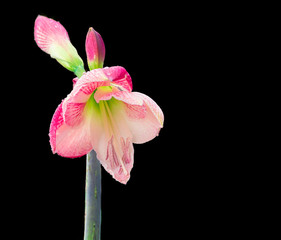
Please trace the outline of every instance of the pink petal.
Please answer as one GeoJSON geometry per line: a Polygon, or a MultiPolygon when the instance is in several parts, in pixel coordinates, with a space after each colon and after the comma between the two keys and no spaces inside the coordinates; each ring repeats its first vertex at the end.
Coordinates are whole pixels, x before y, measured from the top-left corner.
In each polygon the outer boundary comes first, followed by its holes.
{"type": "Polygon", "coordinates": [[[70,95],[70,98],[71,96],[73,102],[80,103],[87,102],[87,101],[96,88],[100,87],[101,86],[109,86],[110,82],[106,76],[103,71],[103,69],[96,69],[85,73],[84,73],[82,77],[77,81],[70,95]]]}
{"type": "Polygon", "coordinates": [[[56,134],[56,153],[64,157],[73,158],[80,157],[86,154],[92,150],[91,139],[91,137],[89,133],[88,125],[84,122],[78,125],[79,126],[73,127],[69,126],[64,123],[61,127],[57,129],[56,134]]]}
{"type": "Polygon", "coordinates": [[[101,120],[103,125],[103,129],[102,134],[98,136],[99,142],[93,143],[93,147],[97,154],[97,157],[105,169],[107,171],[118,181],[125,184],[129,180],[130,176],[130,172],[133,166],[133,153],[134,151],[132,143],[132,136],[123,118],[121,113],[123,108],[123,103],[114,99],[109,100],[111,101],[104,102],[100,102],[101,120]]]}
{"type": "Polygon", "coordinates": [[[107,149],[105,161],[101,161],[104,167],[115,179],[121,183],[126,184],[128,181],[130,177],[130,172],[133,166],[133,155],[134,151],[132,143],[130,139],[129,138],[125,139],[124,138],[120,138],[120,146],[118,147],[114,144],[114,137],[113,137],[108,141],[107,148],[107,149]],[[118,148],[121,150],[121,155],[118,156],[118,152],[116,149],[118,148]]]}
{"type": "Polygon", "coordinates": [[[78,77],[85,71],[83,62],[76,50],[71,43],[67,32],[65,28],[58,22],[52,19],[40,15],[35,19],[34,33],[34,37],[37,44],[42,50],[49,54],[53,58],[54,58],[63,66],[67,69],[74,72],[78,77]]]}
{"type": "Polygon", "coordinates": [[[80,124],[83,119],[83,114],[86,103],[77,103],[66,100],[62,105],[64,122],[69,126],[75,126],[80,124]]]}
{"type": "Polygon", "coordinates": [[[50,142],[53,154],[54,153],[56,152],[56,132],[59,127],[60,129],[60,125],[61,127],[63,123],[62,108],[62,102],[57,108],[53,116],[51,123],[49,132],[50,142]]]}
{"type": "Polygon", "coordinates": [[[96,93],[98,93],[99,88],[93,97],[97,100],[108,100],[112,97],[118,100],[123,102],[123,110],[119,108],[119,112],[115,111],[113,115],[118,116],[118,122],[121,122],[125,124],[132,134],[132,142],[137,143],[144,143],[151,140],[157,136],[158,136],[160,130],[163,126],[164,116],[162,111],[158,105],[150,98],[142,93],[134,92],[120,91],[108,93],[103,96],[101,95],[96,96],[96,93]]]}
{"type": "Polygon", "coordinates": [[[114,66],[116,67],[104,68],[103,70],[105,74],[112,83],[112,86],[114,86],[118,87],[122,90],[126,90],[130,92],[132,91],[132,80],[129,74],[125,69],[125,68],[118,66],[114,66]]]}
{"type": "Polygon", "coordinates": [[[77,77],[72,80],[73,82],[73,89],[75,85],[79,78],[77,77]]]}
{"type": "Polygon", "coordinates": [[[99,103],[100,100],[109,100],[113,97],[118,100],[122,101],[129,104],[138,105],[142,105],[143,103],[143,101],[141,97],[135,96],[132,95],[131,92],[123,91],[120,90],[116,87],[99,87],[96,92],[95,91],[94,97],[97,103],[99,103]]]}
{"type": "Polygon", "coordinates": [[[146,105],[150,110],[161,126],[162,127],[163,127],[164,119],[164,115],[161,109],[156,103],[155,101],[148,96],[144,94],[137,92],[134,93],[134,94],[139,97],[142,98],[146,105]]]}
{"type": "Polygon", "coordinates": [[[113,93],[121,91],[119,90],[115,87],[107,86],[103,87],[99,87],[96,91],[94,95],[94,97],[97,103],[99,103],[100,100],[108,100],[112,98],[113,94],[113,93]]]}
{"type": "Polygon", "coordinates": [[[67,97],[64,101],[62,107],[63,111],[63,115],[65,123],[70,126],[74,126],[80,124],[83,118],[83,114],[86,104],[93,93],[97,88],[99,89],[110,84],[106,77],[103,73],[102,69],[97,69],[86,73],[79,79],[75,82],[74,87],[71,93],[67,97]]]}
{"type": "Polygon", "coordinates": [[[147,106],[146,108],[145,104],[141,105],[135,105],[127,104],[126,102],[125,106],[126,118],[129,118],[126,120],[131,121],[137,119],[142,119],[146,117],[147,111],[147,106]]]}
{"type": "Polygon", "coordinates": [[[135,105],[141,105],[139,106],[143,105],[143,99],[139,97],[134,95],[133,93],[132,95],[132,92],[123,91],[113,92],[113,97],[118,100],[119,100],[128,104],[135,105]]]}
{"type": "Polygon", "coordinates": [[[90,70],[92,70],[98,68],[102,68],[105,56],[105,48],[103,40],[99,33],[97,32],[92,28],[90,28],[87,35],[86,40],[86,49],[88,64],[90,70]]]}
{"type": "MultiPolygon", "coordinates": [[[[113,93],[117,92],[116,88],[120,91],[131,91],[131,88],[129,86],[131,82],[130,76],[124,68],[116,66],[118,67],[114,67],[99,69],[95,69],[83,74],[75,84],[74,88],[71,95],[74,99],[73,101],[83,103],[81,102],[86,102],[96,88],[103,86],[113,86],[113,93]]],[[[101,90],[99,90],[96,99],[97,103],[100,99],[98,98],[104,96],[104,100],[108,100],[112,97],[110,94],[106,96],[105,92],[101,90]]],[[[116,96],[118,99],[118,94],[116,96]]]]}
{"type": "Polygon", "coordinates": [[[164,117],[161,109],[152,99],[145,95],[141,93],[136,92],[132,92],[131,95],[139,98],[143,99],[144,103],[142,106],[138,106],[134,105],[126,104],[125,110],[125,114],[124,118],[126,121],[127,125],[131,132],[133,137],[132,139],[133,143],[144,143],[151,140],[157,136],[158,136],[160,130],[163,126],[164,117]]]}
{"type": "Polygon", "coordinates": [[[89,99],[89,100],[83,109],[82,103],[72,103],[67,105],[66,99],[62,105],[62,115],[64,111],[64,107],[68,107],[63,117],[66,121],[58,128],[56,135],[56,151],[59,155],[67,157],[75,157],[83,155],[92,149],[96,150],[97,157],[105,169],[107,171],[118,181],[125,184],[130,179],[130,172],[133,166],[133,153],[132,136],[128,127],[122,117],[123,103],[115,99],[106,102],[102,102],[98,105],[93,99],[89,99]]]}
{"type": "MultiPolygon", "coordinates": [[[[68,111],[71,112],[71,107],[67,112],[66,116],[64,116],[64,111],[63,107],[66,100],[64,100],[62,104],[60,104],[54,115],[51,123],[49,137],[50,135],[50,141],[53,153],[56,153],[64,157],[74,158],[82,156],[86,154],[93,149],[93,143],[97,144],[100,139],[95,136],[101,136],[103,127],[99,116],[95,116],[92,108],[87,109],[87,105],[83,108],[84,112],[77,118],[74,113],[70,118],[68,111]],[[63,121],[65,117],[68,122],[63,121]],[[87,113],[86,116],[84,113],[87,113]],[[95,133],[96,135],[92,134],[95,133]]],[[[70,105],[75,108],[73,104],[69,104],[67,107],[70,105]]]]}
{"type": "Polygon", "coordinates": [[[52,46],[55,43],[59,44],[64,45],[64,43],[70,41],[69,38],[68,34],[64,27],[58,22],[52,19],[42,16],[39,15],[36,20],[35,23],[34,32],[35,40],[38,46],[44,51],[49,54],[52,46]]]}

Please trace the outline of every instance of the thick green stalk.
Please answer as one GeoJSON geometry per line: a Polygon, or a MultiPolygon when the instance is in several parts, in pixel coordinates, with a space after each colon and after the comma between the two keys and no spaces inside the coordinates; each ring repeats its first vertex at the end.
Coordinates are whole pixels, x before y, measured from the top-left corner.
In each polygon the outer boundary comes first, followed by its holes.
{"type": "Polygon", "coordinates": [[[82,76],[85,71],[84,67],[82,66],[84,65],[81,65],[79,66],[75,69],[74,74],[79,78],[82,76]]]}
{"type": "Polygon", "coordinates": [[[84,236],[84,240],[100,240],[101,220],[101,167],[100,163],[97,158],[94,150],[87,154],[86,180],[85,205],[85,219],[84,236]]]}

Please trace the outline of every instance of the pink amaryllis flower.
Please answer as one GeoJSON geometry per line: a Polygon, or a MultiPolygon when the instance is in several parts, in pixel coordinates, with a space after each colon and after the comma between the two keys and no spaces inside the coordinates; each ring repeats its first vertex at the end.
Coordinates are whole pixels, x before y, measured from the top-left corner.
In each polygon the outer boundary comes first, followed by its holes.
{"type": "Polygon", "coordinates": [[[133,143],[144,143],[151,140],[156,137],[163,126],[164,117],[161,109],[152,99],[144,94],[132,91],[132,80],[128,72],[122,67],[118,66],[101,68],[103,65],[105,50],[103,41],[100,35],[91,28],[87,34],[86,45],[86,50],[90,71],[77,74],[77,69],[84,69],[83,64],[75,49],[70,42],[67,32],[60,23],[48,18],[39,15],[35,24],[35,40],[40,48],[65,65],[70,70],[74,72],[78,77],[73,80],[73,89],[70,93],[61,103],[56,110],[53,116],[50,127],[50,142],[53,153],[56,153],[63,157],[74,158],[82,156],[88,153],[93,149],[97,154],[97,158],[105,169],[118,181],[125,184],[130,179],[130,172],[133,166],[133,156],[134,152],[133,143]]]}

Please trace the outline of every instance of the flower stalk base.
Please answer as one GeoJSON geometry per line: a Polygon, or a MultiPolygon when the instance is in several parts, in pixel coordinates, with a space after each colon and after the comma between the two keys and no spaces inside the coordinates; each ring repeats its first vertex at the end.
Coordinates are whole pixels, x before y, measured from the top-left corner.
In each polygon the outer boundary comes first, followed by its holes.
{"type": "Polygon", "coordinates": [[[85,219],[84,236],[84,240],[100,240],[101,224],[101,165],[97,158],[94,150],[87,154],[86,165],[86,172],[85,205],[85,219]]]}

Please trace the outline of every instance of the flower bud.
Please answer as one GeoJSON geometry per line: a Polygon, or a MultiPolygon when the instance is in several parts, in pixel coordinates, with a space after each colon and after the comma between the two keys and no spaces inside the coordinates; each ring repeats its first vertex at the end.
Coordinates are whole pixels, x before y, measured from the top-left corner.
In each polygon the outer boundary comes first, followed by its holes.
{"type": "Polygon", "coordinates": [[[92,70],[98,68],[102,68],[105,56],[105,48],[103,40],[100,34],[97,32],[92,28],[90,28],[87,34],[86,41],[86,51],[89,69],[92,70]]]}
{"type": "Polygon", "coordinates": [[[84,65],[82,60],[74,47],[71,43],[67,32],[65,28],[58,22],[52,19],[39,15],[35,21],[34,34],[35,40],[40,49],[49,54],[52,58],[56,59],[59,63],[67,69],[73,72],[77,75],[81,75],[84,70],[84,65]]]}

